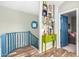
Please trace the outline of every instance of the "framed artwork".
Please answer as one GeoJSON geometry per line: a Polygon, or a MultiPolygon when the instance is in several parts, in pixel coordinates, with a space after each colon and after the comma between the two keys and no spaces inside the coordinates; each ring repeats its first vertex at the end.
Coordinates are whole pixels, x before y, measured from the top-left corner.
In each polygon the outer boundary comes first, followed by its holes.
{"type": "Polygon", "coordinates": [[[38,22],[36,21],[32,21],[31,26],[34,30],[35,29],[38,27],[38,22]]]}

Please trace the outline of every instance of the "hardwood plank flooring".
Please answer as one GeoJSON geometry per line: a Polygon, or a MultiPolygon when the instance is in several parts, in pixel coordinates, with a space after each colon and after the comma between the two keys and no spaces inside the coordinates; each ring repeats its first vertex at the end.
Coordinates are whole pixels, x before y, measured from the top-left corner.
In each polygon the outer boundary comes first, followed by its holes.
{"type": "Polygon", "coordinates": [[[66,50],[59,48],[52,48],[48,50],[45,52],[39,53],[38,50],[30,46],[29,47],[21,48],[16,50],[8,55],[8,57],[76,57],[76,53],[74,52],[69,52],[66,50]]]}

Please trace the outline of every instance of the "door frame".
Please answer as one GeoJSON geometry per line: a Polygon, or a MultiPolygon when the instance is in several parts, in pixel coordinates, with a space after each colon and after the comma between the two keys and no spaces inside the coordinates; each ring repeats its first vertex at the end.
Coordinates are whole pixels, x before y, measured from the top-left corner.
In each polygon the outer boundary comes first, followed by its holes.
{"type": "Polygon", "coordinates": [[[60,24],[61,19],[60,18],[62,14],[68,13],[74,11],[76,11],[76,53],[78,57],[78,49],[79,51],[78,46],[78,12],[79,14],[78,8],[74,8],[74,9],[67,10],[59,13],[59,48],[61,48],[61,42],[60,38],[61,38],[60,34],[61,30],[61,22],[60,24]]]}

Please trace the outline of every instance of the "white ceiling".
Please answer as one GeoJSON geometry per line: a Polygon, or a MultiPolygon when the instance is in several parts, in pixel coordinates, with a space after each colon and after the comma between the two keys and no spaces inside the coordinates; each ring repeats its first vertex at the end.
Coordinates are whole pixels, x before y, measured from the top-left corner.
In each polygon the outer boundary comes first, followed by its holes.
{"type": "MultiPolygon", "coordinates": [[[[4,6],[9,8],[21,11],[28,13],[35,14],[33,15],[38,15],[39,13],[40,8],[39,10],[40,6],[40,2],[38,1],[0,1],[0,6],[4,6]]],[[[57,6],[60,6],[63,2],[64,1],[53,1],[51,2],[57,6]]]]}

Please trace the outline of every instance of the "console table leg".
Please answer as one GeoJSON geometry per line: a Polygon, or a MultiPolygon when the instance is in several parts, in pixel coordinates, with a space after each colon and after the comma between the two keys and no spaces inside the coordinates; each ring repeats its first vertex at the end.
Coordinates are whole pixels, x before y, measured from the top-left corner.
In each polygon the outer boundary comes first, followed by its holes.
{"type": "Polygon", "coordinates": [[[45,44],[45,54],[46,52],[46,42],[45,44]]]}
{"type": "Polygon", "coordinates": [[[42,53],[43,51],[43,40],[42,42],[42,53]]]}
{"type": "Polygon", "coordinates": [[[55,44],[54,40],[52,43],[54,49],[54,42],[55,44]]]}

